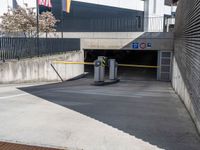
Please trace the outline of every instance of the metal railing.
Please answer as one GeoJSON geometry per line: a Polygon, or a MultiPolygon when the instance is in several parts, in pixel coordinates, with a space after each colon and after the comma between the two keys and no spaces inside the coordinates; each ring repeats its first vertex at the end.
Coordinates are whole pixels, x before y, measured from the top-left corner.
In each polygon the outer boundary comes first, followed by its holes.
{"type": "Polygon", "coordinates": [[[34,38],[30,38],[12,37],[1,37],[0,40],[0,60],[5,61],[5,60],[14,59],[21,59],[26,58],[37,57],[41,56],[57,54],[62,53],[69,51],[80,50],[80,39],[57,38],[39,38],[41,39],[34,38]]]}
{"type": "Polygon", "coordinates": [[[166,17],[167,18],[161,17],[146,17],[148,18],[144,18],[144,31],[147,32],[171,32],[173,31],[173,27],[175,23],[175,18],[169,17],[168,18],[166,17]]]}

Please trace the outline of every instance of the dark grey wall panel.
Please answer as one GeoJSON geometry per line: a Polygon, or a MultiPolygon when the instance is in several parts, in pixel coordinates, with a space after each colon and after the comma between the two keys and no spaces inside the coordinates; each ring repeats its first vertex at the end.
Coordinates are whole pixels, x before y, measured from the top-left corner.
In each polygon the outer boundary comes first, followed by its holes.
{"type": "Polygon", "coordinates": [[[62,28],[61,9],[61,0],[52,0],[53,8],[52,6],[52,11],[56,18],[61,20],[61,21],[57,26],[57,31],[74,32],[126,32],[143,31],[143,24],[144,12],[142,11],[133,10],[121,8],[105,6],[101,5],[85,3],[82,2],[72,1],[71,11],[69,14],[63,13],[64,18],[63,21],[63,26],[62,28]]]}
{"type": "Polygon", "coordinates": [[[195,114],[196,115],[199,122],[200,122],[200,1],[198,0],[180,0],[179,3],[177,11],[176,21],[175,32],[175,57],[179,67],[185,83],[190,94],[191,100],[192,98],[192,104],[194,108],[195,114]]]}

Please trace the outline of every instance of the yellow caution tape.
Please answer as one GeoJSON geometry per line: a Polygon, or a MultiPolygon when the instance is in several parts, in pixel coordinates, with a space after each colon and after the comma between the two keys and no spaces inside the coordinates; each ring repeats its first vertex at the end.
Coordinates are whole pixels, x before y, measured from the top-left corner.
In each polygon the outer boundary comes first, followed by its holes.
{"type": "Polygon", "coordinates": [[[94,65],[94,63],[92,62],[73,62],[59,61],[53,61],[53,63],[58,64],[81,64],[90,65],[94,65]]]}
{"type": "MultiPolygon", "coordinates": [[[[158,66],[153,66],[145,65],[141,65],[127,64],[118,64],[119,67],[128,67],[143,68],[152,68],[155,69],[160,67],[158,66]]],[[[90,65],[94,65],[94,63],[92,62],[73,62],[59,61],[53,61],[53,63],[58,64],[79,64],[90,65]]]]}
{"type": "Polygon", "coordinates": [[[159,68],[159,66],[155,66],[141,65],[127,64],[118,64],[118,66],[123,67],[131,67],[144,68],[159,68]]]}

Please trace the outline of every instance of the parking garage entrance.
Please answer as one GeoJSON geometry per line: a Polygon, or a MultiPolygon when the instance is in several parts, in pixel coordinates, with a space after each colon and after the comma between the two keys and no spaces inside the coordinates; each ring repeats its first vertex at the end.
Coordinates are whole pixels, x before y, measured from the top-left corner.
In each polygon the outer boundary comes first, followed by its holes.
{"type": "MultiPolygon", "coordinates": [[[[98,56],[105,56],[109,59],[116,59],[119,65],[120,64],[135,65],[139,65],[138,67],[132,66],[119,66],[118,69],[118,75],[120,79],[141,80],[163,80],[167,81],[170,80],[171,66],[171,51],[170,54],[164,51],[150,50],[84,50],[85,62],[93,62],[96,60],[98,56]],[[163,72],[163,68],[164,70],[166,72],[163,72]]],[[[91,66],[85,65],[85,72],[89,72],[89,74],[93,75],[94,68],[91,66]]]]}

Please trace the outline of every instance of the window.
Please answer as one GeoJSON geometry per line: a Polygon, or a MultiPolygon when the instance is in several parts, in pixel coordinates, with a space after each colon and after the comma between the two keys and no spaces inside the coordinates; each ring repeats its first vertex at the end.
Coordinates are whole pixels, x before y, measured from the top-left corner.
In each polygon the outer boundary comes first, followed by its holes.
{"type": "Polygon", "coordinates": [[[141,26],[141,16],[136,16],[137,29],[138,27],[140,30],[141,26]]]}
{"type": "Polygon", "coordinates": [[[171,6],[172,2],[172,0],[165,0],[165,5],[170,6],[171,6]]]}

